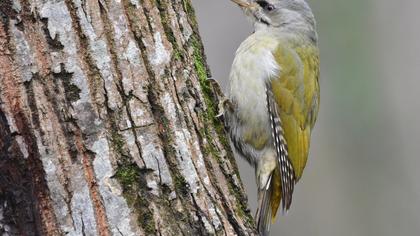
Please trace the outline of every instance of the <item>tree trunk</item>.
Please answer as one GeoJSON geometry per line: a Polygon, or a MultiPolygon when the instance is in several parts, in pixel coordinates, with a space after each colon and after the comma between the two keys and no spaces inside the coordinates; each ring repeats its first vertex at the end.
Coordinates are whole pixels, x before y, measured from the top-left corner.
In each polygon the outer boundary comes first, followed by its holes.
{"type": "Polygon", "coordinates": [[[230,235],[252,235],[255,231],[242,184],[222,124],[216,117],[219,88],[207,80],[209,76],[193,10],[189,0],[0,0],[0,235],[230,235]]]}

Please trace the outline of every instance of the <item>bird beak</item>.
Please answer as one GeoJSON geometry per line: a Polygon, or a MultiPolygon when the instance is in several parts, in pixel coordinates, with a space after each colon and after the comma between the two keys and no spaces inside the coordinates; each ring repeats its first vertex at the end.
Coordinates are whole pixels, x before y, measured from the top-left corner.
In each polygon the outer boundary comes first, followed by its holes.
{"type": "Polygon", "coordinates": [[[230,0],[235,3],[243,9],[246,14],[246,15],[250,16],[254,18],[258,21],[263,23],[267,25],[271,25],[271,23],[270,19],[265,16],[262,12],[262,10],[260,6],[253,0],[230,0]]]}
{"type": "Polygon", "coordinates": [[[230,0],[235,3],[239,6],[244,9],[249,8],[251,4],[249,2],[245,0],[230,0]]]}

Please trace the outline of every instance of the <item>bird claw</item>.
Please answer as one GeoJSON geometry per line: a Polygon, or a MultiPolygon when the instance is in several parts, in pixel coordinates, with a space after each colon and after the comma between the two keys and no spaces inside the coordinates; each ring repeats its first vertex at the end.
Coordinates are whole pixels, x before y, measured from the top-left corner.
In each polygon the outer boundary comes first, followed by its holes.
{"type": "Polygon", "coordinates": [[[219,113],[214,117],[219,118],[223,117],[226,111],[226,110],[231,111],[233,111],[233,105],[229,99],[225,97],[220,86],[220,85],[215,79],[209,78],[208,80],[212,85],[213,91],[216,97],[219,102],[218,107],[218,111],[219,113]]]}
{"type": "Polygon", "coordinates": [[[219,113],[214,117],[218,118],[221,118],[224,114],[225,113],[224,104],[225,103],[227,99],[225,97],[223,100],[219,102],[218,107],[218,111],[219,113]]]}
{"type": "Polygon", "coordinates": [[[223,100],[219,102],[218,107],[219,114],[216,115],[216,118],[220,118],[220,117],[224,116],[225,112],[226,112],[226,108],[231,111],[233,108],[233,106],[231,102],[228,98],[224,98],[223,100]]]}

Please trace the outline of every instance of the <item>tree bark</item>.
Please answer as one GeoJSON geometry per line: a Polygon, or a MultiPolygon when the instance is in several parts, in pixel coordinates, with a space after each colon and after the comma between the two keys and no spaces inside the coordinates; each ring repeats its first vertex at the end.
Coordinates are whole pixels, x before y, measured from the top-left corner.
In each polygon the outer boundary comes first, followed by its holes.
{"type": "Polygon", "coordinates": [[[255,235],[253,220],[247,206],[247,199],[221,122],[216,118],[219,88],[208,80],[209,75],[192,6],[188,0],[0,0],[0,235],[255,235]]]}

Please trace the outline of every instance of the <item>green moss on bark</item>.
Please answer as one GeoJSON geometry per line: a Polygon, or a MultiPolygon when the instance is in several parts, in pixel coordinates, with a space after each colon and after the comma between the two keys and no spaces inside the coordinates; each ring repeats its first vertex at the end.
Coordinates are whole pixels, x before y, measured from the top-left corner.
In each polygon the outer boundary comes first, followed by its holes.
{"type": "Polygon", "coordinates": [[[152,210],[149,207],[147,199],[147,191],[145,188],[146,184],[145,175],[145,171],[142,171],[133,161],[131,157],[125,154],[124,149],[124,142],[123,137],[116,131],[111,134],[111,142],[115,151],[118,155],[118,166],[114,177],[118,180],[122,187],[124,196],[128,204],[136,210],[138,216],[137,220],[147,235],[156,234],[155,223],[152,210]]]}
{"type": "MultiPolygon", "coordinates": [[[[190,46],[193,47],[193,57],[195,69],[198,77],[207,109],[202,115],[204,119],[206,127],[200,131],[202,136],[208,140],[208,143],[205,147],[205,152],[215,158],[221,165],[220,150],[213,144],[214,135],[209,132],[208,126],[213,126],[217,134],[219,140],[228,152],[228,157],[232,162],[235,174],[239,177],[239,171],[235,163],[236,163],[234,159],[233,154],[230,150],[230,145],[223,125],[220,119],[216,117],[218,113],[218,101],[213,91],[212,85],[208,78],[211,76],[204,55],[204,50],[198,32],[197,24],[195,19],[194,12],[190,2],[187,0],[184,3],[184,7],[190,17],[191,22],[194,28],[194,34],[190,40],[190,46]]],[[[236,208],[239,216],[249,225],[254,225],[254,222],[249,210],[247,203],[247,198],[242,189],[234,183],[233,178],[230,174],[223,172],[228,181],[228,186],[230,193],[236,197],[236,208]]]]}

